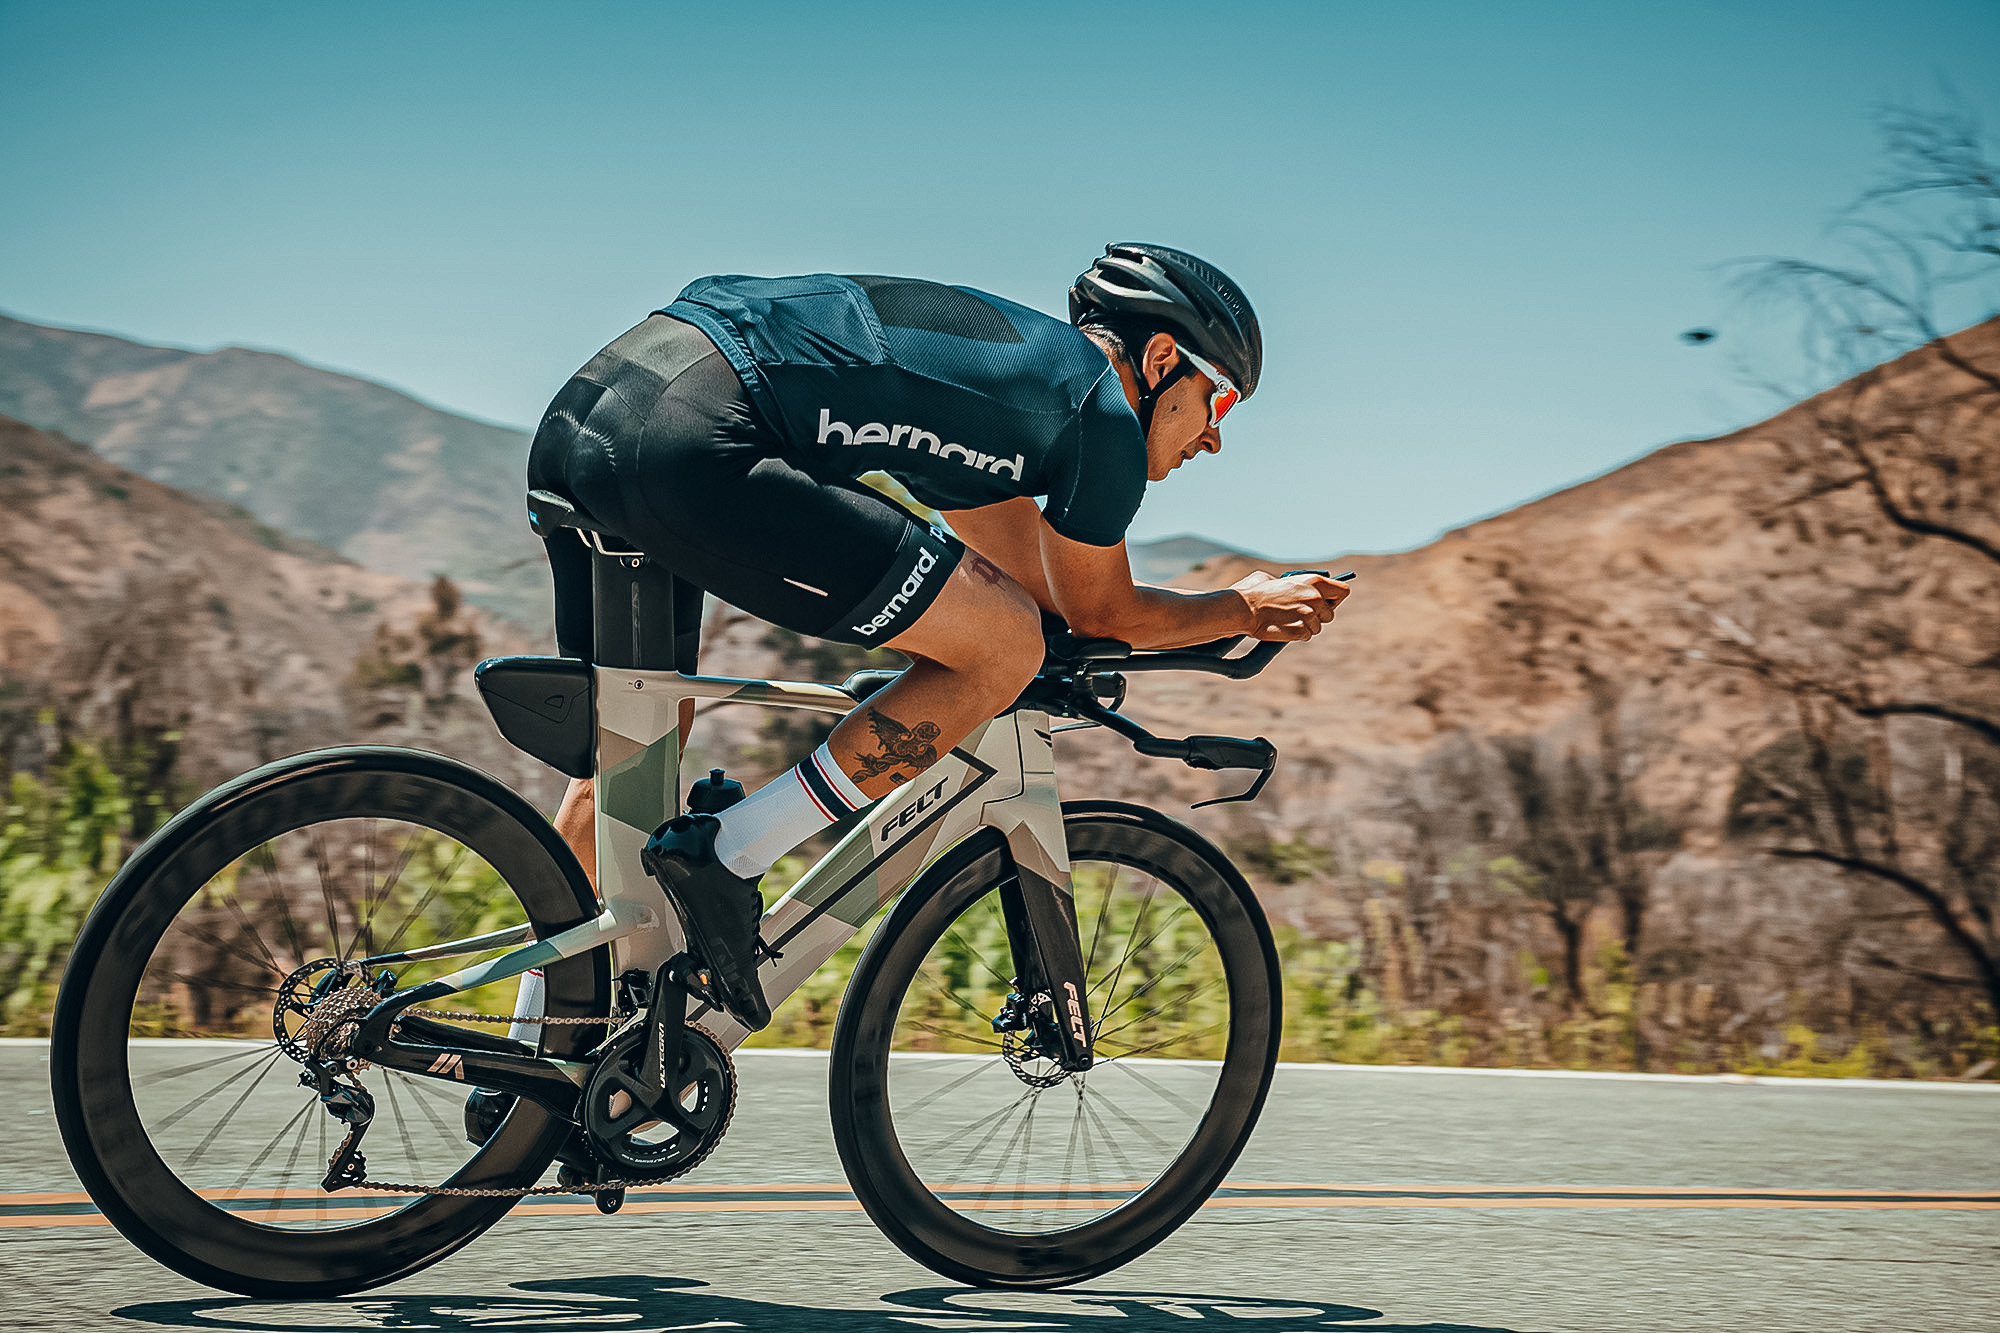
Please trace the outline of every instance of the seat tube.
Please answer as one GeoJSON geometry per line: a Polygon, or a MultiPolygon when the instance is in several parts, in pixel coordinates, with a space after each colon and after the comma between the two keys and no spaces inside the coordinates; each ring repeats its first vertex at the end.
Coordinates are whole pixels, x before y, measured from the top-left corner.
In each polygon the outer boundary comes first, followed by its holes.
{"type": "Polygon", "coordinates": [[[679,760],[693,712],[693,699],[676,694],[672,678],[653,673],[692,672],[693,643],[688,643],[685,664],[675,650],[675,600],[681,587],[669,572],[643,554],[595,552],[592,558],[593,623],[592,648],[596,678],[597,771],[594,795],[598,892],[608,908],[625,920],[658,925],[622,937],[613,948],[617,967],[650,972],[680,947],[679,932],[661,892],[641,868],[641,850],[650,832],[680,809],[679,760]],[[659,689],[643,689],[638,673],[659,689]]]}

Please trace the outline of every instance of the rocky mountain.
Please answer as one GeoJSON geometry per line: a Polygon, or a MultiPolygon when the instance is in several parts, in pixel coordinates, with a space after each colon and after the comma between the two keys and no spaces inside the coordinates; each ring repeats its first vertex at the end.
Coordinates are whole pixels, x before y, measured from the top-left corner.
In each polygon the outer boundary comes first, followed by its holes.
{"type": "Polygon", "coordinates": [[[433,586],[367,567],[282,535],[240,510],[180,493],[111,464],[79,443],[0,417],[0,473],[9,513],[0,527],[0,733],[6,768],[36,770],[65,733],[163,752],[177,788],[187,795],[270,758],[319,745],[354,742],[415,743],[485,763],[539,796],[554,791],[546,771],[502,745],[475,696],[466,669],[477,654],[532,650],[519,629],[465,608],[439,609],[433,586]],[[453,637],[447,659],[433,661],[432,647],[453,637]]]}
{"type": "Polygon", "coordinates": [[[201,353],[0,318],[0,412],[89,445],[107,460],[151,480],[235,504],[282,532],[321,544],[369,568],[417,580],[448,573],[475,600],[530,624],[545,621],[547,595],[539,545],[526,529],[521,506],[527,439],[523,432],[443,412],[387,387],[305,365],[282,355],[236,347],[201,353]]]}

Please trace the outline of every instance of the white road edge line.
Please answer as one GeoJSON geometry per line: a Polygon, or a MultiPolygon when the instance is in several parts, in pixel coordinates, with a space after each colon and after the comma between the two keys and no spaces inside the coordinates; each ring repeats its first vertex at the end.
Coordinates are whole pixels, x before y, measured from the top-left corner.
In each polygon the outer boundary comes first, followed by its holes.
{"type": "MultiPolygon", "coordinates": [[[[1843,1089],[1916,1090],[1989,1094],[2000,1092],[2000,1081],[1959,1082],[1946,1080],[1852,1079],[1732,1074],[1702,1075],[1552,1069],[1353,1064],[1281,1061],[1275,1067],[1285,1071],[1399,1075],[1435,1075],[1729,1085],[1828,1090],[1843,1089]]],[[[820,1048],[742,1047],[733,1053],[738,1060],[746,1056],[826,1059],[831,1052],[820,1048]]],[[[1186,1061],[1138,1056],[1120,1062],[1186,1066],[1215,1065],[1216,1061],[1186,1061]]],[[[0,1038],[0,1048],[48,1047],[47,1038],[0,1038]]],[[[968,1053],[910,1053],[898,1053],[897,1059],[932,1060],[967,1058],[968,1053]]],[[[190,1039],[148,1038],[130,1041],[133,1047],[173,1047],[190,1039]]],[[[267,1042],[208,1039],[213,1045],[265,1046],[267,1042]]]]}

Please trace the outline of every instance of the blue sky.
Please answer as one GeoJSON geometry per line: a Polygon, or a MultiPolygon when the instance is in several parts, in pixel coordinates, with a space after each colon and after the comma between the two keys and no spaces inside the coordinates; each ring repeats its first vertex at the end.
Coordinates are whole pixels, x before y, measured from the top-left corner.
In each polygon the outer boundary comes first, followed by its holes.
{"type": "Polygon", "coordinates": [[[893,272],[971,284],[1056,312],[1069,280],[1107,239],[1155,239],[1201,252],[1239,278],[1263,316],[1269,353],[1261,393],[1232,420],[1224,451],[1153,488],[1133,533],[1144,538],[1191,530],[1279,556],[1403,548],[1680,438],[1722,432],[1776,406],[1741,373],[1784,366],[1778,340],[1729,301],[1724,264],[1749,255],[1831,253],[1827,223],[1880,169],[1873,117],[1890,100],[1935,104],[1946,85],[1991,127],[2000,122],[2000,3],[1044,5],[567,4],[115,5],[0,2],[0,311],[184,346],[257,345],[383,381],[455,411],[528,427],[571,369],[694,277],[711,272],[893,272]],[[1697,324],[1722,333],[1699,349],[1676,337],[1697,324]]]}

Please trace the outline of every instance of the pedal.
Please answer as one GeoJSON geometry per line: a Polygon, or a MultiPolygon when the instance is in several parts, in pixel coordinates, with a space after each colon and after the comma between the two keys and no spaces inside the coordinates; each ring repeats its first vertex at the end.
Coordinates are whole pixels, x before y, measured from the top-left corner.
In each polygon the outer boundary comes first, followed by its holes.
{"type": "Polygon", "coordinates": [[[601,1190],[593,1196],[596,1207],[601,1214],[612,1215],[621,1210],[625,1203],[626,1191],[623,1187],[609,1190],[601,1190]]]}

